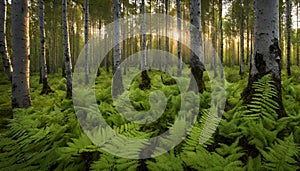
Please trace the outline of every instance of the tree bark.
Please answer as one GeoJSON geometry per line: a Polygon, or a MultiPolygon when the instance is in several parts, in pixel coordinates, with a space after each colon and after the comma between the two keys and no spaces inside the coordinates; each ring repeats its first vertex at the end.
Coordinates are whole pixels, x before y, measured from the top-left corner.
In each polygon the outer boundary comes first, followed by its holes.
{"type": "Polygon", "coordinates": [[[88,16],[89,10],[89,4],[88,0],[85,0],[84,11],[84,31],[85,53],[85,82],[86,86],[89,82],[89,69],[88,64],[89,66],[88,55],[89,55],[88,52],[89,48],[88,47],[88,41],[89,37],[88,39],[89,29],[87,28],[89,28],[88,24],[89,24],[88,16]]]}
{"type": "Polygon", "coordinates": [[[180,0],[176,0],[177,16],[177,25],[178,39],[179,39],[177,43],[178,49],[177,56],[178,54],[178,61],[177,76],[181,76],[182,74],[182,56],[181,39],[181,9],[180,0]]]}
{"type": "Polygon", "coordinates": [[[145,0],[142,0],[142,30],[141,28],[142,34],[142,62],[141,64],[142,68],[142,72],[141,79],[142,77],[142,82],[139,87],[142,90],[150,89],[151,87],[151,81],[149,76],[148,75],[146,65],[147,65],[146,48],[146,24],[145,7],[145,0]]]}
{"type": "Polygon", "coordinates": [[[67,16],[67,0],[62,0],[62,17],[63,35],[63,45],[64,49],[65,67],[65,71],[67,82],[67,88],[66,97],[68,98],[72,98],[72,64],[70,52],[69,37],[68,29],[67,16]]]}
{"type": "MultiPolygon", "coordinates": [[[[165,38],[165,44],[166,48],[165,46],[166,49],[165,49],[167,53],[166,54],[165,70],[166,74],[168,72],[168,68],[169,52],[169,38],[167,35],[165,38]]],[[[169,0],[165,0],[165,15],[168,15],[168,10],[169,0]]],[[[165,34],[168,35],[168,23],[169,25],[168,21],[168,17],[166,18],[165,29],[165,34]]]]}
{"type": "Polygon", "coordinates": [[[244,21],[244,16],[243,11],[244,13],[243,7],[244,9],[243,4],[243,0],[240,0],[240,75],[243,76],[245,72],[244,59],[244,23],[243,19],[244,21]]]}
{"type": "Polygon", "coordinates": [[[48,74],[46,61],[45,50],[45,36],[44,19],[44,0],[40,0],[38,1],[39,11],[39,19],[40,37],[40,50],[41,70],[41,74],[43,86],[41,94],[47,94],[53,92],[48,84],[48,74]]]}
{"type": "Polygon", "coordinates": [[[113,67],[113,72],[115,75],[114,79],[113,92],[113,96],[115,97],[121,94],[122,93],[124,88],[123,88],[121,71],[120,64],[121,60],[120,47],[120,25],[119,21],[120,17],[120,4],[119,0],[113,0],[114,4],[114,46],[115,44],[114,51],[114,57],[113,62],[114,60],[113,67]]]}
{"type": "Polygon", "coordinates": [[[212,16],[211,17],[212,21],[211,19],[212,30],[211,34],[212,38],[213,56],[213,64],[214,76],[216,79],[217,75],[217,70],[216,72],[217,64],[217,59],[216,55],[217,56],[216,52],[217,48],[217,43],[216,41],[217,37],[216,32],[215,17],[215,0],[212,0],[212,16]]]}
{"type": "Polygon", "coordinates": [[[29,78],[30,74],[29,43],[29,17],[28,0],[13,0],[12,3],[12,61],[13,65],[12,80],[12,108],[25,108],[31,106],[30,89],[29,78]]]}
{"type": "Polygon", "coordinates": [[[299,6],[300,2],[297,2],[296,15],[296,19],[297,17],[296,22],[297,20],[296,29],[296,62],[297,66],[300,66],[300,62],[299,51],[299,30],[298,32],[299,26],[298,28],[299,24],[298,26],[299,22],[299,6]]]}
{"type": "MultiPolygon", "coordinates": [[[[202,63],[202,51],[201,53],[202,48],[201,19],[201,0],[191,0],[190,9],[190,13],[191,25],[192,25],[197,28],[196,29],[195,31],[192,26],[191,29],[190,39],[191,43],[191,49],[195,50],[199,50],[198,53],[200,56],[191,51],[191,60],[190,58],[191,71],[193,75],[195,78],[198,88],[199,92],[202,93],[206,90],[204,80],[203,74],[204,70],[204,66],[202,63]]],[[[196,88],[192,87],[192,86],[191,82],[190,85],[189,89],[192,90],[196,88]]]]}
{"type": "Polygon", "coordinates": [[[7,49],[6,31],[6,21],[7,11],[6,0],[0,0],[0,53],[2,57],[3,67],[4,65],[4,70],[6,74],[10,80],[11,82],[12,80],[12,70],[11,61],[9,57],[9,55],[7,49]]]}
{"type": "Polygon", "coordinates": [[[280,66],[281,60],[281,50],[279,44],[279,14],[278,16],[279,8],[278,10],[279,5],[278,0],[255,0],[255,19],[254,42],[254,56],[251,61],[248,85],[244,92],[242,93],[242,97],[245,103],[249,103],[252,97],[254,90],[252,84],[267,74],[271,74],[277,91],[277,95],[274,99],[279,105],[277,112],[279,118],[286,116],[282,102],[281,87],[282,89],[281,80],[281,70],[280,66]]]}
{"type": "Polygon", "coordinates": [[[286,43],[287,47],[286,46],[287,50],[287,72],[288,76],[291,76],[291,68],[290,70],[291,64],[291,4],[290,0],[285,0],[286,4],[286,23],[287,45],[286,43]]]}

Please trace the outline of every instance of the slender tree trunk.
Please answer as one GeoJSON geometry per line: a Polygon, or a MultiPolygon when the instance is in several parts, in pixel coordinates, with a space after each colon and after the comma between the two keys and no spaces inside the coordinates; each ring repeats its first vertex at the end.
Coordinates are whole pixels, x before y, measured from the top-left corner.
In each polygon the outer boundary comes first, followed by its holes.
{"type": "Polygon", "coordinates": [[[181,39],[181,9],[180,0],[176,0],[177,16],[177,26],[178,38],[179,40],[177,41],[178,51],[177,53],[178,57],[178,63],[177,76],[181,76],[182,74],[182,56],[181,39]]]}
{"type": "MultiPolygon", "coordinates": [[[[153,40],[152,32],[152,28],[149,30],[151,31],[149,37],[149,48],[150,50],[149,55],[150,53],[149,58],[149,68],[150,72],[152,68],[153,63],[152,65],[153,61],[153,58],[151,48],[152,50],[152,38],[153,40]]],[[[149,1],[150,5],[149,7],[150,9],[150,14],[152,11],[152,0],[149,1]]],[[[149,20],[151,24],[152,22],[151,15],[148,17],[150,17],[149,20]]]]}
{"type": "Polygon", "coordinates": [[[11,82],[12,80],[12,68],[11,63],[7,49],[6,31],[6,21],[7,11],[6,0],[0,0],[0,53],[2,57],[3,67],[4,65],[4,70],[6,74],[10,80],[11,82]]]}
{"type": "MultiPolygon", "coordinates": [[[[232,57],[231,55],[232,62],[232,66],[236,65],[235,64],[235,50],[234,45],[235,47],[234,32],[234,27],[235,29],[234,24],[232,19],[231,21],[231,42],[232,40],[231,46],[232,44],[231,48],[232,54],[231,53],[232,57]]],[[[232,8],[231,18],[233,18],[234,16],[233,10],[234,11],[232,8]]]]}
{"type": "Polygon", "coordinates": [[[249,46],[250,42],[249,44],[250,38],[249,39],[250,35],[249,31],[250,33],[249,28],[249,16],[245,16],[248,18],[246,18],[246,22],[247,36],[247,41],[246,39],[247,43],[246,47],[247,45],[246,50],[246,65],[249,65],[250,56],[249,53],[249,46]]]}
{"type": "Polygon", "coordinates": [[[224,47],[223,32],[223,26],[222,13],[223,9],[222,9],[223,7],[222,0],[219,0],[219,24],[220,36],[219,41],[220,39],[220,62],[221,60],[220,65],[220,71],[221,77],[222,79],[224,75],[223,71],[223,67],[222,64],[223,66],[224,54],[224,49],[223,51],[224,47]]]}
{"type": "Polygon", "coordinates": [[[291,64],[291,4],[290,0],[285,0],[286,4],[286,23],[287,45],[287,72],[288,76],[291,76],[291,68],[290,70],[291,64]]]}
{"type": "Polygon", "coordinates": [[[62,0],[62,17],[63,35],[63,45],[64,49],[65,67],[65,71],[67,82],[67,93],[66,97],[69,98],[73,97],[72,96],[72,64],[70,52],[69,37],[68,29],[67,16],[67,0],[62,0]]]}
{"type": "Polygon", "coordinates": [[[113,67],[113,73],[115,74],[114,78],[113,93],[114,98],[122,93],[124,88],[123,88],[121,71],[120,64],[121,60],[120,49],[120,25],[119,21],[120,17],[120,4],[119,0],[113,0],[114,4],[114,45],[115,45],[114,50],[114,57],[113,62],[114,60],[113,67]]]}
{"type": "MultiPolygon", "coordinates": [[[[167,36],[165,37],[166,51],[166,59],[165,66],[165,70],[166,74],[168,72],[168,68],[169,54],[169,37],[167,36]]],[[[165,0],[165,14],[168,15],[168,10],[169,0],[165,0]]],[[[168,24],[169,24],[168,22],[168,18],[166,18],[165,28],[165,32],[167,32],[164,34],[168,35],[168,24]]]]}
{"type": "MultiPolygon", "coordinates": [[[[193,52],[191,50],[191,59],[190,63],[191,67],[191,71],[196,80],[199,92],[202,93],[205,91],[205,87],[203,74],[204,70],[204,66],[201,61],[202,57],[202,51],[201,53],[202,45],[202,40],[201,21],[201,0],[191,0],[190,9],[190,15],[191,25],[193,25],[198,30],[194,30],[192,26],[191,29],[190,39],[191,43],[191,49],[195,50],[199,49],[199,56],[193,52]]],[[[191,83],[190,86],[189,90],[194,90],[195,88],[194,86],[193,88],[191,83]]]]}
{"type": "Polygon", "coordinates": [[[39,11],[39,19],[40,37],[40,48],[41,54],[40,52],[41,68],[41,74],[43,86],[41,94],[47,94],[51,92],[53,92],[48,84],[48,75],[45,52],[45,36],[44,19],[44,0],[40,0],[38,1],[39,11]]]}
{"type": "Polygon", "coordinates": [[[88,43],[89,25],[89,21],[88,17],[90,16],[88,16],[89,10],[89,1],[87,0],[85,0],[84,11],[84,34],[85,46],[85,50],[84,54],[85,58],[85,84],[87,85],[89,82],[89,66],[88,68],[89,64],[88,58],[89,52],[88,43]]]}
{"type": "Polygon", "coordinates": [[[299,30],[298,32],[299,28],[298,26],[299,22],[299,6],[300,2],[297,2],[296,15],[296,19],[297,17],[296,22],[297,20],[296,29],[296,58],[297,66],[300,66],[300,62],[299,51],[299,30]]]}
{"type": "Polygon", "coordinates": [[[142,64],[141,62],[142,70],[142,74],[141,79],[142,77],[142,82],[140,86],[139,86],[141,90],[150,89],[151,87],[151,81],[149,76],[148,75],[146,66],[147,66],[146,48],[146,23],[145,6],[145,0],[142,0],[142,30],[141,28],[142,34],[142,64]]]}
{"type": "Polygon", "coordinates": [[[278,12],[279,0],[255,0],[255,12],[254,49],[254,56],[251,62],[248,85],[244,92],[243,91],[242,97],[246,103],[250,103],[249,102],[253,96],[254,90],[252,86],[254,82],[258,81],[259,79],[268,74],[271,74],[277,91],[277,96],[272,99],[279,104],[279,108],[277,112],[279,118],[286,116],[284,109],[282,101],[281,88],[282,88],[281,81],[281,70],[280,66],[281,58],[281,52],[279,44],[279,17],[278,12]]]}
{"type": "Polygon", "coordinates": [[[214,77],[217,77],[217,73],[216,69],[217,65],[217,56],[216,58],[217,54],[216,53],[217,47],[216,36],[217,38],[216,32],[215,17],[215,0],[212,0],[212,19],[211,23],[212,27],[212,33],[211,31],[212,37],[212,41],[213,53],[212,51],[213,55],[213,65],[214,73],[214,77]]]}
{"type": "Polygon", "coordinates": [[[243,8],[244,8],[243,0],[240,0],[240,75],[243,76],[245,72],[244,61],[244,16],[243,12],[244,12],[243,8]]]}
{"type": "Polygon", "coordinates": [[[12,78],[12,108],[25,108],[31,106],[30,89],[30,83],[29,79],[30,73],[29,46],[29,17],[28,0],[12,0],[12,59],[13,67],[12,78]]]}

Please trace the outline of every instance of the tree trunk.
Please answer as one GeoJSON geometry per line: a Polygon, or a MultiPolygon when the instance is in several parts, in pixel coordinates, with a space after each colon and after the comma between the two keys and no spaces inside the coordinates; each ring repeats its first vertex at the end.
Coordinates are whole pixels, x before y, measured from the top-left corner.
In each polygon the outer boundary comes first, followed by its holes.
{"type": "Polygon", "coordinates": [[[240,75],[243,76],[245,72],[244,61],[244,26],[243,19],[244,21],[243,6],[243,0],[240,0],[240,75]]]}
{"type": "Polygon", "coordinates": [[[12,68],[11,63],[7,49],[6,31],[6,21],[7,11],[6,0],[0,0],[0,53],[2,57],[3,67],[4,65],[4,70],[6,74],[10,80],[11,82],[12,80],[12,68]]]}
{"type": "MultiPolygon", "coordinates": [[[[202,48],[201,19],[201,0],[191,0],[190,8],[190,12],[191,24],[198,30],[194,30],[191,26],[190,42],[191,40],[191,49],[195,50],[199,49],[199,52],[200,56],[191,51],[191,59],[190,63],[191,67],[191,71],[196,80],[199,92],[202,93],[206,90],[205,87],[204,79],[203,74],[204,70],[204,66],[201,61],[202,57],[202,51],[201,53],[202,48]]],[[[195,87],[192,87],[192,83],[190,83],[189,89],[194,91],[195,87]]]]}
{"type": "Polygon", "coordinates": [[[12,61],[13,65],[12,80],[12,108],[25,108],[31,106],[30,89],[29,78],[30,74],[30,70],[29,65],[30,67],[29,50],[29,17],[28,0],[13,0],[12,3],[12,61]]]}
{"type": "Polygon", "coordinates": [[[48,80],[47,75],[48,75],[45,52],[45,36],[44,19],[44,0],[40,0],[38,1],[39,11],[39,19],[40,37],[40,47],[41,53],[40,51],[41,69],[41,74],[43,86],[41,94],[47,94],[53,92],[48,84],[48,80]]]}
{"type": "Polygon", "coordinates": [[[253,95],[254,91],[252,84],[267,74],[271,74],[277,91],[277,96],[273,99],[279,104],[279,108],[277,111],[279,118],[286,116],[282,102],[281,89],[282,88],[281,81],[281,70],[280,66],[281,58],[281,52],[279,44],[279,17],[278,13],[279,11],[278,7],[279,5],[278,0],[255,0],[255,19],[254,42],[254,56],[251,62],[248,85],[244,92],[243,91],[242,98],[244,99],[245,103],[249,103],[253,95]]]}
{"type": "Polygon", "coordinates": [[[148,75],[146,65],[147,65],[146,48],[146,24],[145,7],[145,0],[142,0],[142,30],[141,28],[142,34],[142,64],[141,62],[142,70],[142,74],[141,79],[142,77],[142,82],[139,87],[142,90],[150,89],[151,87],[151,81],[149,76],[148,75]]]}
{"type": "Polygon", "coordinates": [[[72,96],[72,64],[70,52],[69,37],[68,29],[67,16],[67,0],[62,0],[62,17],[63,35],[63,45],[64,49],[65,67],[65,71],[67,82],[67,93],[66,97],[69,98],[73,97],[72,96]]]}
{"type": "Polygon", "coordinates": [[[223,64],[224,52],[223,48],[224,44],[223,41],[224,43],[223,36],[223,28],[222,13],[223,10],[222,9],[223,7],[222,0],[219,0],[219,22],[220,38],[219,37],[220,45],[220,63],[219,68],[220,66],[220,74],[222,79],[224,75],[223,66],[222,66],[223,64]]]}
{"type": "Polygon", "coordinates": [[[114,78],[113,92],[113,97],[115,97],[121,94],[122,93],[124,88],[123,88],[121,71],[120,64],[121,60],[120,47],[120,25],[119,21],[120,17],[120,4],[119,0],[113,0],[114,4],[114,46],[115,44],[114,51],[114,57],[113,62],[114,60],[113,67],[113,73],[115,74],[114,78]]]}
{"type": "MultiPolygon", "coordinates": [[[[166,74],[168,72],[168,68],[169,52],[169,37],[167,36],[165,37],[166,55],[165,70],[166,74]]],[[[165,15],[168,15],[168,10],[169,0],[165,0],[165,15]]],[[[168,19],[166,16],[165,30],[165,34],[168,35],[168,23],[169,25],[168,20],[168,19]]]]}
{"type": "Polygon", "coordinates": [[[217,38],[216,32],[215,17],[215,0],[212,0],[212,19],[211,17],[212,21],[211,19],[212,30],[211,35],[212,33],[212,41],[213,53],[212,51],[213,55],[213,62],[214,76],[216,79],[217,75],[217,70],[216,72],[217,62],[216,56],[217,44],[216,40],[217,38]]]}
{"type": "Polygon", "coordinates": [[[177,52],[178,58],[178,63],[177,76],[181,76],[182,74],[182,56],[181,39],[181,9],[180,0],[176,0],[177,16],[177,25],[178,39],[179,39],[177,43],[178,49],[178,54],[177,52]]]}
{"type": "Polygon", "coordinates": [[[286,23],[287,45],[287,72],[288,76],[291,76],[291,68],[290,70],[291,64],[291,4],[290,0],[285,0],[286,4],[286,23]]]}
{"type": "Polygon", "coordinates": [[[297,66],[300,66],[300,62],[299,51],[299,31],[298,33],[299,26],[298,28],[299,20],[299,6],[300,2],[297,2],[296,15],[296,19],[297,17],[296,22],[297,20],[296,29],[296,60],[297,66]]]}
{"type": "Polygon", "coordinates": [[[89,66],[88,68],[89,64],[87,63],[89,63],[88,59],[89,51],[88,44],[89,24],[88,26],[89,22],[88,16],[89,10],[89,4],[88,0],[85,0],[84,11],[84,37],[85,49],[84,53],[85,61],[85,84],[87,85],[89,82],[89,66]]]}

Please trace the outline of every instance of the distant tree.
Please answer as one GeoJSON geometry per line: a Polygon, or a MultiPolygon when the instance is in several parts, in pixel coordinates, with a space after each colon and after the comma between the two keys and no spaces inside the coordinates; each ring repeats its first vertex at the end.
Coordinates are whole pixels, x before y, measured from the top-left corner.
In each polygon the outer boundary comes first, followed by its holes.
{"type": "Polygon", "coordinates": [[[40,37],[40,46],[41,46],[40,50],[41,68],[41,74],[43,86],[41,94],[47,94],[51,92],[53,92],[48,84],[47,67],[46,61],[45,48],[45,35],[44,18],[44,0],[40,0],[38,1],[39,11],[39,19],[40,37]]]}
{"type": "Polygon", "coordinates": [[[291,76],[291,67],[290,69],[291,65],[291,4],[290,0],[285,0],[286,6],[286,31],[287,41],[286,45],[287,55],[287,72],[288,76],[291,76]]]}
{"type": "Polygon", "coordinates": [[[0,53],[2,57],[3,67],[4,65],[4,70],[10,80],[12,80],[12,68],[10,58],[7,49],[6,31],[6,21],[7,9],[6,0],[0,0],[0,53]]]}
{"type": "Polygon", "coordinates": [[[12,31],[12,62],[13,66],[12,79],[12,108],[25,108],[31,106],[30,90],[30,86],[29,79],[30,72],[29,65],[30,67],[29,55],[29,17],[28,0],[12,0],[12,25],[11,23],[12,31]]]}
{"type": "Polygon", "coordinates": [[[245,103],[248,103],[252,97],[254,90],[252,86],[254,82],[258,81],[259,79],[268,74],[271,74],[276,88],[276,92],[277,96],[273,100],[277,102],[280,108],[277,111],[279,118],[286,116],[282,101],[282,97],[281,88],[282,88],[281,81],[281,70],[280,66],[281,60],[281,50],[279,44],[279,0],[255,0],[255,33],[254,37],[255,41],[254,48],[254,55],[251,63],[249,75],[248,85],[242,95],[245,103]]]}
{"type": "Polygon", "coordinates": [[[244,8],[243,0],[240,0],[239,6],[240,8],[240,16],[239,20],[240,24],[240,29],[239,27],[240,31],[240,75],[242,75],[243,76],[245,72],[245,68],[244,64],[245,66],[244,59],[244,12],[243,8],[244,8]]]}
{"type": "Polygon", "coordinates": [[[68,27],[67,18],[67,0],[62,0],[62,18],[63,36],[63,45],[64,49],[65,67],[65,71],[67,83],[67,93],[66,97],[69,98],[73,97],[72,96],[72,64],[70,52],[69,37],[68,27]]]}
{"type": "Polygon", "coordinates": [[[177,55],[178,57],[178,63],[177,72],[177,76],[181,76],[182,74],[182,56],[181,39],[181,7],[180,0],[176,0],[177,17],[177,25],[178,39],[179,39],[177,43],[178,49],[177,55]]]}
{"type": "Polygon", "coordinates": [[[88,43],[89,25],[88,26],[89,22],[89,1],[87,0],[85,0],[84,7],[84,35],[85,49],[84,53],[85,59],[85,84],[88,84],[89,82],[89,71],[88,62],[89,64],[88,57],[88,43]]]}
{"type": "Polygon", "coordinates": [[[297,66],[300,66],[300,59],[299,54],[300,56],[299,51],[299,24],[298,26],[299,22],[299,9],[300,11],[299,7],[300,1],[296,2],[297,5],[295,6],[297,6],[296,9],[296,19],[297,17],[296,22],[297,22],[296,27],[296,62],[297,66]]]}

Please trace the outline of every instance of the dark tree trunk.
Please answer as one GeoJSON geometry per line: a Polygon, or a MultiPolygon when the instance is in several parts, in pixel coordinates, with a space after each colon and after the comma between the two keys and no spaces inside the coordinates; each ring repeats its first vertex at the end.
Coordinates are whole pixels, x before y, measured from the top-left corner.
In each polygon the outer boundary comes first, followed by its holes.
{"type": "Polygon", "coordinates": [[[291,65],[291,4],[290,0],[285,0],[286,4],[286,26],[287,42],[287,48],[286,46],[287,50],[287,72],[288,76],[291,76],[291,67],[290,69],[291,65]]]}

